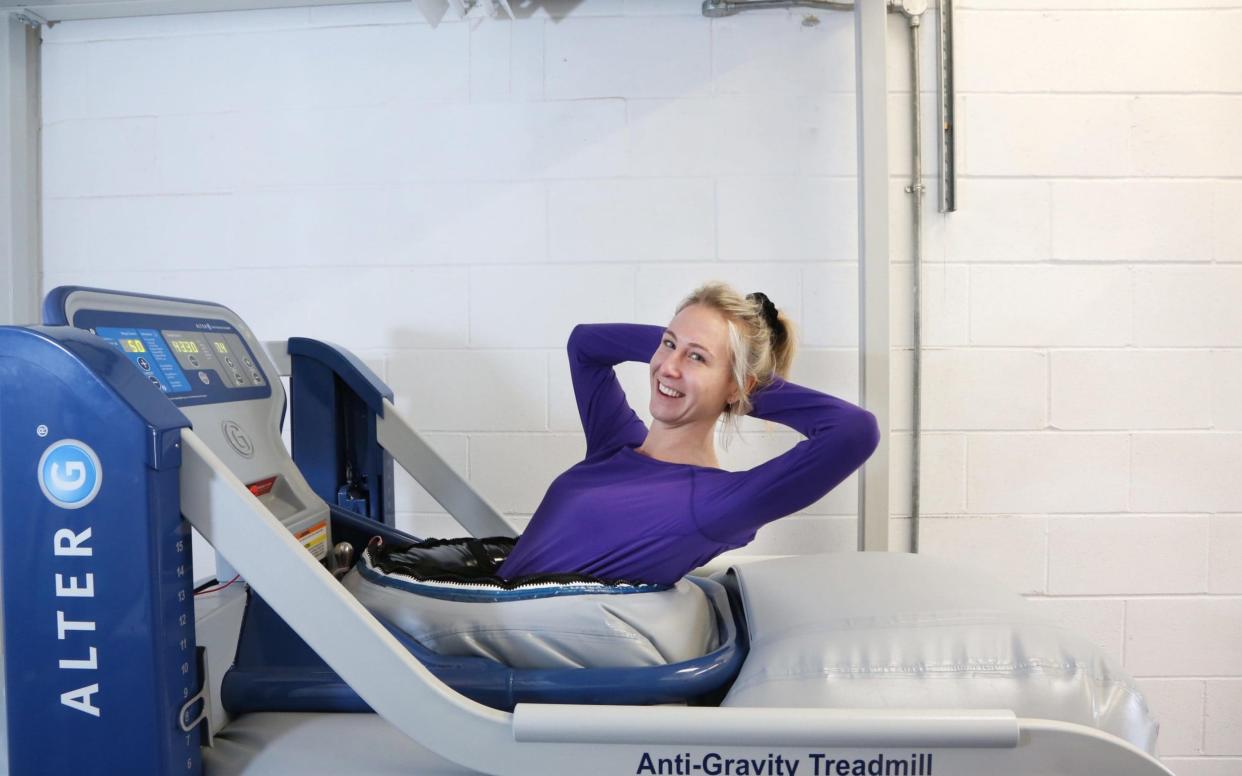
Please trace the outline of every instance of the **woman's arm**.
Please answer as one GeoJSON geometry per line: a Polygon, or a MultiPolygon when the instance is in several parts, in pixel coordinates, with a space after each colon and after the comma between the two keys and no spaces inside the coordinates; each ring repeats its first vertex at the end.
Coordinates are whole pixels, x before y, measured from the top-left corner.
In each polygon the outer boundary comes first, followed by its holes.
{"type": "Polygon", "coordinates": [[[573,329],[568,340],[567,349],[572,381],[579,413],[587,441],[587,458],[602,450],[618,447],[629,442],[642,443],[648,429],[629,404],[613,369],[614,365],[628,361],[648,362],[659,347],[664,330],[663,326],[625,323],[583,323],[573,329]]]}
{"type": "Polygon", "coordinates": [[[838,485],[866,461],[878,445],[880,433],[875,416],[869,411],[831,395],[789,382],[777,377],[773,382],[752,396],[751,416],[780,423],[799,431],[807,437],[785,453],[747,471],[731,473],[709,487],[699,488],[693,503],[700,530],[708,537],[721,542],[738,545],[749,542],[762,525],[810,506],[838,485]]]}

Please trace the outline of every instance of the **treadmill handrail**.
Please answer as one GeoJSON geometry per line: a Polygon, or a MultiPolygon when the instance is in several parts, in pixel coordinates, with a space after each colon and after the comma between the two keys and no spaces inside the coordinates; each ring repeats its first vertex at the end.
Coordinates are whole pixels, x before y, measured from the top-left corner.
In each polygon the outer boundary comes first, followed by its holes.
{"type": "Polygon", "coordinates": [[[1020,741],[1020,728],[1014,711],[1005,709],[906,709],[758,708],[720,707],[705,715],[699,708],[660,706],[638,707],[559,704],[518,704],[514,712],[514,738],[520,742],[604,744],[769,746],[774,747],[891,747],[895,746],[1016,748],[1020,741]]]}
{"type": "Polygon", "coordinates": [[[517,537],[517,532],[489,502],[480,494],[427,443],[389,400],[383,401],[383,413],[377,420],[377,433],[379,444],[473,537],[517,537]]]}
{"type": "Polygon", "coordinates": [[[470,748],[451,744],[455,731],[471,730],[473,735],[512,742],[511,715],[468,700],[444,685],[408,652],[294,537],[259,501],[193,430],[182,430],[181,513],[228,562],[275,610],[375,711],[408,736],[462,764],[482,765],[477,758],[467,757],[470,748]]]}
{"type": "Polygon", "coordinates": [[[291,376],[292,366],[292,359],[288,352],[288,340],[266,340],[261,343],[270,359],[277,369],[279,376],[287,378],[291,376]]]}

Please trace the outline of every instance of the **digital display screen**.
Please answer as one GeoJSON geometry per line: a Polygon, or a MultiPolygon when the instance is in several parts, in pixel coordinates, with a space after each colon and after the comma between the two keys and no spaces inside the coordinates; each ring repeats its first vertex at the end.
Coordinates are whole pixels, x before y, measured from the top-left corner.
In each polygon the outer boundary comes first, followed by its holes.
{"type": "Polygon", "coordinates": [[[217,353],[226,355],[230,352],[224,342],[218,340],[213,342],[213,344],[217,353]]]}
{"type": "Polygon", "coordinates": [[[171,347],[177,352],[191,354],[197,354],[199,351],[197,344],[191,340],[170,340],[171,347]]]}
{"type": "Polygon", "coordinates": [[[172,395],[186,393],[191,390],[192,385],[160,332],[154,329],[121,327],[97,327],[94,331],[99,336],[111,342],[120,350],[140,369],[150,382],[160,388],[164,393],[172,395]]]}

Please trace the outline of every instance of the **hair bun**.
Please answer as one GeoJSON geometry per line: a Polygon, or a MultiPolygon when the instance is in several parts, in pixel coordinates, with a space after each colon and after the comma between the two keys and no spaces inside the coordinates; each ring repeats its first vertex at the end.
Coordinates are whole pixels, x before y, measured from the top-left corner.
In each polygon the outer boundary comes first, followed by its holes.
{"type": "Polygon", "coordinates": [[[760,303],[761,308],[761,312],[766,322],[775,335],[779,338],[784,335],[784,328],[781,324],[778,317],[778,310],[772,301],[762,292],[753,292],[746,297],[760,303]]]}

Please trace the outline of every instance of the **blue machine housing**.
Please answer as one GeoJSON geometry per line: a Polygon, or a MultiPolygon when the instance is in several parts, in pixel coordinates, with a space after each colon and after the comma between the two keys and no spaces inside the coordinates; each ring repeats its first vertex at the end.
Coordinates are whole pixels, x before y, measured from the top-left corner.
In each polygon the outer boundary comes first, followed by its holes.
{"type": "Polygon", "coordinates": [[[289,339],[287,347],[291,362],[290,392],[292,457],[310,486],[325,502],[347,508],[390,527],[395,525],[393,505],[393,459],[378,443],[377,421],[383,414],[383,400],[393,400],[393,392],[358,358],[343,348],[318,340],[294,337],[289,339]]]}
{"type": "Polygon", "coordinates": [[[19,774],[55,773],[196,774],[201,771],[199,733],[184,729],[197,714],[183,707],[199,694],[200,684],[194,628],[190,532],[179,510],[180,431],[190,423],[118,350],[88,332],[65,327],[0,327],[0,462],[4,486],[0,496],[0,545],[3,551],[6,704],[10,771],[19,774]]]}
{"type": "MultiPolygon", "coordinates": [[[[748,649],[739,598],[717,582],[692,577],[715,605],[721,646],[701,658],[663,666],[610,668],[517,669],[483,657],[439,655],[381,618],[377,619],[434,675],[458,692],[478,702],[507,712],[522,702],[593,704],[653,704],[693,700],[708,703],[724,694],[739,671],[748,649]]],[[[221,691],[223,707],[231,714],[260,711],[366,712],[372,710],[254,592],[250,592],[234,665],[224,677],[221,691]]],[[[372,535],[381,535],[386,542],[409,543],[413,538],[334,508],[332,531],[337,541],[348,541],[360,552],[372,535]]]]}

